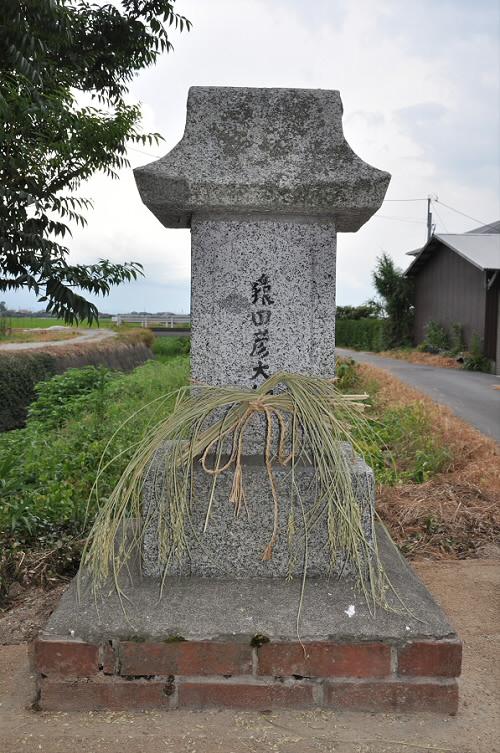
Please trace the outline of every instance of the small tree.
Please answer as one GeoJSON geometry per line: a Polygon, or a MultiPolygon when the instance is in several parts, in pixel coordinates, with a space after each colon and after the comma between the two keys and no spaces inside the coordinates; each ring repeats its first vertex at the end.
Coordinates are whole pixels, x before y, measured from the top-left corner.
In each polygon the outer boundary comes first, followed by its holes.
{"type": "Polygon", "coordinates": [[[374,300],[368,300],[363,304],[356,306],[347,305],[345,306],[337,306],[336,311],[336,319],[356,320],[363,319],[380,319],[383,312],[383,306],[378,302],[374,300]]]}
{"type": "Polygon", "coordinates": [[[174,0],[125,0],[106,4],[80,0],[3,0],[0,4],[0,290],[28,288],[47,304],[47,310],[69,322],[98,319],[98,309],[77,291],[105,296],[112,286],[135,278],[143,271],[138,263],[115,264],[103,259],[92,265],[70,265],[64,237],[70,233],[68,221],[85,224],[83,213],[91,204],[90,200],[74,195],[81,183],[99,170],[115,178],[118,170],[127,165],[126,152],[127,141],[150,144],[159,138],[157,134],[142,134],[140,130],[140,107],[127,101],[128,85],[136,72],[154,63],[160,54],[173,48],[167,34],[169,27],[190,29],[190,22],[174,11],[174,0]]]}
{"type": "Polygon", "coordinates": [[[395,266],[393,260],[384,252],[378,259],[373,275],[374,285],[384,304],[384,309],[387,317],[386,334],[386,346],[393,348],[411,344],[414,314],[413,301],[413,286],[410,280],[406,277],[401,269],[395,266]]]}

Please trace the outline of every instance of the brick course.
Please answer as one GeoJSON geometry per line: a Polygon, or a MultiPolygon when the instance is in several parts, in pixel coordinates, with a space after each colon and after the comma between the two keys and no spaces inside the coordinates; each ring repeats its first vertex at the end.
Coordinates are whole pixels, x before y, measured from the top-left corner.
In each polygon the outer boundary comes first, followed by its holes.
{"type": "Polygon", "coordinates": [[[252,673],[252,650],[249,644],[233,642],[193,641],[175,641],[177,642],[151,643],[122,642],[120,646],[120,674],[127,676],[154,675],[168,675],[172,674],[185,675],[243,675],[252,673]]]}
{"type": "Polygon", "coordinates": [[[334,709],[355,711],[400,712],[416,712],[429,711],[440,713],[455,714],[458,706],[458,687],[455,681],[449,681],[445,683],[434,682],[396,681],[366,682],[349,682],[325,683],[324,694],[324,705],[334,709]]]}
{"type": "Polygon", "coordinates": [[[213,708],[233,708],[255,710],[263,710],[279,708],[312,708],[318,705],[314,702],[312,685],[303,684],[297,682],[287,685],[274,681],[258,685],[249,681],[239,684],[223,682],[206,683],[186,682],[180,684],[178,690],[178,708],[204,709],[213,708]]]}
{"type": "Polygon", "coordinates": [[[441,677],[458,677],[461,671],[462,653],[462,645],[459,641],[441,642],[421,641],[409,643],[398,650],[398,674],[403,675],[441,677]]]}
{"type": "Polygon", "coordinates": [[[133,710],[145,710],[170,707],[173,687],[168,681],[149,681],[143,680],[129,681],[115,678],[103,682],[78,680],[68,681],[43,680],[40,687],[41,692],[40,701],[41,709],[49,711],[89,711],[110,710],[114,711],[133,710]]]}
{"type": "Polygon", "coordinates": [[[98,657],[98,647],[94,645],[75,640],[56,639],[56,640],[39,639],[35,641],[33,648],[33,658],[35,669],[43,675],[52,676],[90,677],[97,673],[99,664],[98,657]]]}
{"type": "Polygon", "coordinates": [[[305,643],[306,655],[298,642],[271,642],[252,649],[250,642],[226,641],[169,641],[165,642],[105,641],[100,647],[80,641],[54,638],[37,640],[33,646],[33,661],[39,675],[40,707],[49,710],[122,710],[164,708],[235,708],[261,710],[276,708],[309,708],[317,706],[342,710],[457,713],[458,687],[455,678],[461,671],[461,644],[457,641],[414,641],[401,646],[392,646],[379,642],[352,644],[329,641],[305,643]]]}
{"type": "Polygon", "coordinates": [[[258,654],[259,675],[286,676],[298,675],[305,677],[381,677],[391,674],[391,653],[390,646],[380,643],[344,644],[325,641],[305,643],[304,648],[298,643],[267,643],[260,648],[258,654]]]}

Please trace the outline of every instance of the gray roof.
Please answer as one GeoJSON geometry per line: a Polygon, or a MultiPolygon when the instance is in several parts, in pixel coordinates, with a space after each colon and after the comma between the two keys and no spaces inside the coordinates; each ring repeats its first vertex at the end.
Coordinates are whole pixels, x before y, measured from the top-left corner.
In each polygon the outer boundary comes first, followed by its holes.
{"type": "Polygon", "coordinates": [[[465,235],[476,234],[496,234],[500,233],[500,220],[478,227],[466,232],[465,235]]]}
{"type": "Polygon", "coordinates": [[[469,233],[465,234],[438,234],[436,237],[449,247],[475,266],[482,270],[489,269],[500,269],[500,234],[494,234],[480,233],[476,234],[469,233]]]}
{"type": "MultiPolygon", "coordinates": [[[[489,234],[500,234],[500,220],[478,227],[464,233],[464,235],[489,234]]],[[[421,247],[416,249],[406,252],[406,255],[412,256],[416,256],[422,251],[423,247],[421,247]]]]}
{"type": "Polygon", "coordinates": [[[454,234],[441,234],[433,235],[411,263],[406,271],[406,275],[415,273],[432,253],[437,241],[445,245],[466,260],[481,270],[500,270],[500,233],[478,233],[454,234]]]}

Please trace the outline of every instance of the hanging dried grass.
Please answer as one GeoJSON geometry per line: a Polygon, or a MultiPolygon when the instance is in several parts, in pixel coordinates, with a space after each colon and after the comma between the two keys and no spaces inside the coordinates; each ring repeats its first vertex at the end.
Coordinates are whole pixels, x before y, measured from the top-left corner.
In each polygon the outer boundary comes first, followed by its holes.
{"type": "Polygon", "coordinates": [[[361,509],[353,487],[350,463],[342,443],[349,442],[355,451],[360,451],[354,436],[374,439],[374,432],[362,414],[367,394],[344,395],[335,387],[334,380],[281,372],[271,377],[256,390],[233,387],[198,386],[181,388],[176,394],[176,404],[172,414],[152,427],[140,443],[112,494],[105,500],[99,501],[99,477],[111,461],[101,462],[93,492],[98,500],[98,512],[81,561],[89,572],[96,589],[112,576],[118,590],[120,573],[141,544],[144,532],[151,523],[151,513],[144,514],[142,495],[144,478],[155,456],[168,439],[171,443],[166,459],[164,494],[157,522],[161,565],[165,567],[188,550],[186,527],[192,505],[206,503],[205,531],[210,522],[210,511],[218,478],[226,471],[234,474],[229,502],[238,515],[245,506],[243,452],[245,431],[253,415],[262,414],[267,419],[264,455],[274,509],[273,531],[262,555],[262,560],[270,560],[279,533],[278,524],[281,504],[273,472],[275,465],[290,467],[289,524],[285,535],[290,536],[294,529],[292,499],[298,499],[303,519],[305,543],[304,580],[307,572],[307,531],[320,514],[327,516],[331,564],[334,568],[339,551],[354,569],[361,590],[369,606],[386,605],[385,594],[390,585],[378,555],[375,537],[368,537],[363,529],[361,509]],[[317,496],[313,504],[304,509],[294,478],[296,464],[305,461],[314,467],[317,496]],[[193,500],[192,467],[197,461],[214,480],[209,501],[193,500]],[[124,533],[130,520],[139,521],[132,535],[124,533]],[[222,452],[229,445],[229,457],[222,452]],[[215,461],[209,467],[209,457],[215,461]]]}

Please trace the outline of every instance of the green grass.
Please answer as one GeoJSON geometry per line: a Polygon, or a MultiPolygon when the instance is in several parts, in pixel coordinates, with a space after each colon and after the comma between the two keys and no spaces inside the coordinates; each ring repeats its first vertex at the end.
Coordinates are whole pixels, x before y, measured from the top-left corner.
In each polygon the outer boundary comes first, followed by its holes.
{"type": "Polygon", "coordinates": [[[51,333],[43,332],[38,332],[33,327],[30,331],[22,332],[15,330],[11,334],[7,335],[0,334],[0,344],[40,342],[51,344],[50,343],[70,340],[76,337],[76,332],[64,330],[57,330],[51,333]]]}
{"type": "MultiPolygon", "coordinates": [[[[0,435],[0,532],[26,538],[55,534],[60,529],[83,530],[88,497],[94,481],[97,466],[108,441],[118,427],[132,414],[154,399],[188,383],[188,358],[175,356],[166,363],[151,361],[137,368],[130,374],[123,374],[102,368],[73,369],[38,386],[39,401],[34,403],[26,427],[0,435]]],[[[147,430],[149,422],[169,413],[172,402],[156,404],[137,414],[111,444],[109,450],[114,455],[122,453],[121,458],[103,478],[102,494],[110,492],[133,451],[128,447],[147,430]]]]}
{"type": "Polygon", "coordinates": [[[433,429],[433,420],[428,408],[418,400],[408,405],[391,407],[382,406],[377,398],[379,387],[376,381],[368,381],[361,379],[356,361],[350,359],[339,359],[337,366],[338,383],[340,388],[348,392],[366,391],[370,396],[370,402],[367,413],[375,433],[371,438],[355,434],[365,458],[374,471],[377,482],[391,485],[408,482],[423,483],[445,468],[451,459],[450,451],[433,429]]]}
{"type": "Polygon", "coordinates": [[[101,478],[100,492],[105,498],[112,490],[133,452],[133,443],[142,437],[150,423],[171,411],[173,402],[158,402],[143,410],[143,406],[188,382],[189,360],[186,356],[163,357],[163,362],[151,361],[128,374],[92,367],[70,370],[38,385],[39,400],[33,404],[26,428],[0,433],[0,604],[12,581],[49,584],[61,574],[71,575],[76,572],[86,531],[92,522],[95,511],[87,506],[99,462],[110,438],[119,427],[135,412],[124,431],[118,433],[108,446],[109,453],[120,456],[101,478]]]}
{"type": "MultiPolygon", "coordinates": [[[[157,360],[148,362],[128,374],[92,367],[71,370],[40,384],[37,389],[39,399],[32,404],[26,427],[0,434],[0,532],[16,531],[22,536],[35,535],[53,526],[81,524],[99,460],[108,440],[123,421],[156,398],[188,383],[190,362],[186,355],[168,355],[162,352],[157,360]]],[[[376,384],[360,384],[353,363],[339,362],[339,387],[346,392],[359,392],[360,387],[371,392],[371,406],[368,413],[379,440],[364,443],[363,448],[381,483],[392,483],[407,480],[422,482],[439,470],[450,456],[432,431],[431,418],[420,403],[401,408],[379,409],[376,398],[376,384]]],[[[124,452],[120,459],[103,479],[102,495],[110,491],[132,454],[128,446],[141,438],[151,422],[168,415],[172,405],[154,404],[134,417],[123,432],[117,435],[109,448],[110,457],[124,452]]],[[[177,338],[165,338],[154,343],[154,350],[172,349],[177,338]]]]}

